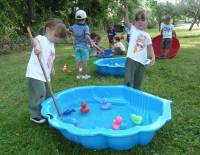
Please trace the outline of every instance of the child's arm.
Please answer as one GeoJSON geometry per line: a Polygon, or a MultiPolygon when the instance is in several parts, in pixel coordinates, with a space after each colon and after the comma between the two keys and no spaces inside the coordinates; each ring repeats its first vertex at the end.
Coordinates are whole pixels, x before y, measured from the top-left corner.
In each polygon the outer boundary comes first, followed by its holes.
{"type": "Polygon", "coordinates": [[[117,35],[116,34],[116,31],[114,27],[113,28],[113,36],[117,35]]]}
{"type": "Polygon", "coordinates": [[[124,14],[124,23],[127,28],[130,29],[132,24],[129,22],[128,13],[128,6],[124,6],[123,10],[124,14]]]}
{"type": "Polygon", "coordinates": [[[176,39],[176,33],[174,29],[172,32],[172,34],[176,39]]]}
{"type": "Polygon", "coordinates": [[[33,38],[32,43],[32,45],[34,49],[35,54],[38,55],[41,53],[41,46],[39,40],[37,38],[33,38]]]}
{"type": "Polygon", "coordinates": [[[92,39],[91,39],[89,35],[86,35],[86,38],[88,42],[89,42],[92,47],[94,47],[100,51],[102,51],[102,49],[100,49],[100,47],[96,45],[92,39]]]}
{"type": "Polygon", "coordinates": [[[161,35],[163,35],[163,29],[161,29],[161,35]]]}
{"type": "Polygon", "coordinates": [[[66,34],[68,35],[70,35],[74,32],[70,31],[70,29],[67,29],[66,34]]]}
{"type": "Polygon", "coordinates": [[[153,44],[151,44],[147,46],[148,50],[149,52],[150,50],[151,58],[150,66],[153,66],[155,63],[155,56],[154,51],[152,45],[153,44]]]}
{"type": "Polygon", "coordinates": [[[86,40],[89,42],[92,47],[95,47],[95,43],[94,42],[89,35],[86,35],[86,40]]]}
{"type": "Polygon", "coordinates": [[[160,34],[163,35],[163,29],[164,25],[165,24],[161,23],[160,28],[160,34]]]}

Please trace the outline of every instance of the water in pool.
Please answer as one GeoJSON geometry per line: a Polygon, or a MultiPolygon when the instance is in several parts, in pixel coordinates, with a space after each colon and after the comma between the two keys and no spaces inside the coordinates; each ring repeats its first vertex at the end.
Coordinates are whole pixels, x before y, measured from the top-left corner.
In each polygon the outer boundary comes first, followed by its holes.
{"type": "Polygon", "coordinates": [[[122,61],[110,60],[107,64],[107,65],[117,67],[125,67],[125,59],[120,60],[122,61]]]}
{"type": "Polygon", "coordinates": [[[90,111],[85,113],[80,111],[81,107],[81,103],[75,104],[74,104],[73,108],[72,106],[65,110],[67,112],[61,116],[61,120],[66,123],[74,124],[76,126],[80,128],[87,129],[104,128],[108,129],[112,129],[113,122],[116,117],[119,116],[123,119],[119,127],[119,129],[126,129],[131,128],[137,125],[138,124],[135,124],[131,118],[131,115],[134,114],[142,117],[142,123],[139,125],[146,125],[151,123],[157,119],[159,115],[159,114],[152,112],[147,112],[141,108],[134,108],[136,107],[130,105],[127,101],[121,99],[120,103],[113,102],[109,102],[110,106],[108,109],[103,109],[102,106],[102,101],[101,103],[97,101],[89,102],[85,101],[86,105],[89,110],[90,111]]]}

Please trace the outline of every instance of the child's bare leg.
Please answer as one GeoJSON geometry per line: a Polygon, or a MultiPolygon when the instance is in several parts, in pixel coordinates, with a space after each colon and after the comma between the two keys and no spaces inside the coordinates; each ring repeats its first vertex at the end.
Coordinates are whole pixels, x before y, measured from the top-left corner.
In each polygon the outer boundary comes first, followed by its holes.
{"type": "Polygon", "coordinates": [[[165,49],[164,52],[164,56],[166,57],[169,51],[169,49],[165,49]]]}
{"type": "Polygon", "coordinates": [[[83,64],[83,73],[84,75],[88,74],[88,72],[87,61],[84,61],[83,64]]]}
{"type": "Polygon", "coordinates": [[[77,61],[76,64],[76,75],[80,75],[80,69],[79,71],[80,65],[80,61],[77,61]]]}
{"type": "Polygon", "coordinates": [[[82,78],[84,79],[88,79],[92,76],[88,75],[88,70],[87,61],[84,61],[83,64],[83,74],[84,74],[82,78]]]}
{"type": "Polygon", "coordinates": [[[165,49],[161,48],[161,52],[160,56],[162,57],[164,54],[165,49]]]}

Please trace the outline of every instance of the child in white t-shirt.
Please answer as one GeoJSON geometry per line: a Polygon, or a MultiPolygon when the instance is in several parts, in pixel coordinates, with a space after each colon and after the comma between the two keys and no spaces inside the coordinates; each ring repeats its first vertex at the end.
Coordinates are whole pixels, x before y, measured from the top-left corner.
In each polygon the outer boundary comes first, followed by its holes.
{"type": "Polygon", "coordinates": [[[162,40],[161,49],[161,53],[160,57],[162,58],[166,58],[169,50],[171,46],[172,36],[175,36],[176,38],[176,34],[174,29],[174,25],[170,24],[171,17],[169,16],[165,16],[164,21],[164,23],[162,23],[161,28],[162,40]]]}
{"type": "Polygon", "coordinates": [[[48,20],[45,26],[45,35],[40,35],[36,36],[33,40],[33,47],[31,55],[28,63],[26,72],[26,76],[28,80],[29,94],[29,106],[30,120],[36,123],[40,124],[45,122],[46,121],[41,115],[41,104],[49,95],[50,97],[50,92],[48,92],[46,81],[42,70],[38,60],[37,55],[38,55],[41,61],[47,76],[49,83],[50,81],[50,75],[55,73],[54,69],[53,64],[55,57],[55,50],[54,43],[58,41],[60,38],[64,38],[66,35],[66,28],[62,21],[62,20],[55,18],[48,20]]]}
{"type": "Polygon", "coordinates": [[[125,26],[129,29],[130,33],[130,38],[127,55],[127,59],[125,67],[125,77],[124,84],[131,87],[138,89],[140,89],[144,75],[145,68],[144,67],[145,62],[147,58],[147,50],[150,51],[151,57],[151,61],[150,66],[154,65],[155,61],[155,56],[150,35],[144,31],[146,29],[147,25],[147,19],[146,15],[144,11],[138,11],[135,15],[135,17],[133,23],[130,23],[128,17],[128,8],[126,5],[123,10],[125,14],[124,17],[125,26]]]}
{"type": "Polygon", "coordinates": [[[117,55],[121,55],[125,54],[126,50],[126,49],[122,42],[121,42],[119,37],[115,36],[113,39],[114,45],[113,44],[113,49],[116,54],[117,55]]]}

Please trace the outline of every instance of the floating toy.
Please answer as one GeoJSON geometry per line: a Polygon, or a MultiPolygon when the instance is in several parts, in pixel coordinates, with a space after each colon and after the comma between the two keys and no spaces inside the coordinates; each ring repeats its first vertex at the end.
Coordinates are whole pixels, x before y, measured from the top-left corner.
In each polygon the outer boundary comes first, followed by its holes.
{"type": "MultiPolygon", "coordinates": [[[[179,40],[177,38],[173,37],[172,36],[171,46],[168,53],[167,52],[167,57],[170,58],[171,58],[177,55],[179,51],[180,45],[179,40]]],[[[159,35],[155,37],[152,39],[152,44],[156,58],[159,58],[161,54],[161,49],[162,39],[162,35],[159,35]]]]}
{"type": "Polygon", "coordinates": [[[83,113],[85,113],[89,112],[89,108],[87,106],[85,101],[82,101],[81,107],[80,111],[83,113]]]}
{"type": "Polygon", "coordinates": [[[102,103],[101,104],[101,108],[107,110],[105,109],[109,109],[111,107],[111,103],[108,102],[106,98],[104,98],[102,103]]]}
{"type": "Polygon", "coordinates": [[[131,118],[132,122],[133,122],[137,125],[141,125],[143,120],[142,116],[134,114],[131,114],[131,118]]]}
{"type": "Polygon", "coordinates": [[[63,72],[71,72],[67,66],[66,63],[63,67],[63,72]]]}
{"type": "Polygon", "coordinates": [[[119,130],[120,128],[121,123],[122,121],[122,117],[121,116],[117,116],[114,120],[112,125],[112,129],[115,130],[119,130]]]}
{"type": "Polygon", "coordinates": [[[75,109],[68,109],[62,114],[65,115],[69,115],[73,113],[73,112],[77,112],[76,111],[75,109]]]}
{"type": "MultiPolygon", "coordinates": [[[[155,96],[146,92],[143,92],[126,86],[114,85],[112,86],[86,86],[70,88],[61,91],[55,94],[57,100],[61,111],[65,111],[67,109],[75,109],[76,111],[67,116],[63,115],[59,116],[53,103],[53,99],[49,98],[43,101],[41,110],[42,116],[48,120],[49,125],[58,130],[58,134],[62,134],[67,139],[76,143],[81,144],[84,148],[91,149],[101,149],[124,150],[134,149],[134,147],[139,145],[144,147],[151,142],[158,140],[154,138],[159,130],[165,126],[166,123],[172,119],[171,112],[172,101],[155,96]],[[78,102],[84,99],[87,101],[87,105],[92,107],[92,113],[83,114],[79,112],[81,103],[78,102]],[[112,130],[113,119],[118,115],[123,116],[123,119],[119,127],[119,130],[112,130]],[[103,111],[100,107],[103,97],[107,97],[108,101],[112,104],[112,109],[103,111]],[[140,126],[136,126],[131,120],[131,114],[141,115],[143,118],[143,122],[140,126]],[[126,123],[126,129],[122,130],[124,126],[123,123],[126,123]],[[62,120],[62,117],[66,117],[66,122],[62,120]],[[77,108],[78,104],[80,106],[77,113],[77,108]],[[119,99],[116,102],[114,104],[115,99],[119,99]],[[78,123],[78,127],[73,125],[78,123]],[[93,103],[88,105],[88,102],[93,103]]],[[[168,132],[166,127],[162,132],[168,132]]],[[[160,137],[164,140],[165,140],[165,137],[160,137]]]]}

